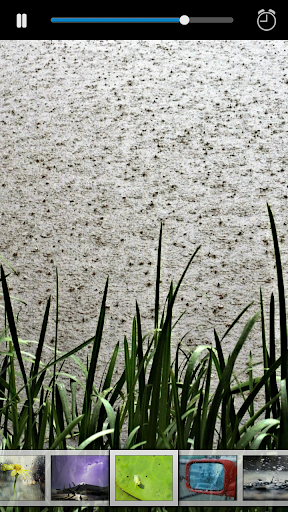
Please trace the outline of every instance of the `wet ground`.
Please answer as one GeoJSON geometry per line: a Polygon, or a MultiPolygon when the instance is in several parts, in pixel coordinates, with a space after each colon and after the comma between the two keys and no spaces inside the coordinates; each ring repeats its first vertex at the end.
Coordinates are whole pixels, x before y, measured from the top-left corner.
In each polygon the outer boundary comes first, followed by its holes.
{"type": "Polygon", "coordinates": [[[107,501],[109,500],[109,496],[99,496],[91,494],[87,495],[83,494],[74,494],[76,495],[64,493],[62,494],[58,494],[57,491],[53,490],[52,489],[51,498],[54,501],[103,501],[107,501]]]}
{"type": "MultiPolygon", "coordinates": [[[[176,283],[197,246],[202,246],[180,289],[175,310],[175,319],[186,309],[186,314],[174,331],[173,344],[183,337],[188,347],[214,342],[213,327],[217,329],[220,337],[247,304],[254,300],[255,304],[223,343],[224,355],[228,357],[245,323],[259,308],[259,290],[261,285],[267,315],[271,291],[277,294],[273,249],[266,205],[268,200],[275,215],[286,283],[288,258],[287,101],[288,86],[286,41],[76,41],[0,41],[1,128],[0,143],[1,167],[0,191],[1,253],[21,274],[9,277],[10,294],[27,302],[26,306],[13,299],[14,312],[19,315],[18,332],[22,339],[38,340],[48,296],[53,298],[43,357],[45,361],[51,358],[55,335],[55,268],[59,273],[59,350],[69,350],[94,335],[106,279],[110,276],[104,334],[97,375],[98,382],[118,340],[123,344],[124,334],[130,339],[136,298],[141,312],[143,333],[153,329],[157,248],[161,220],[163,225],[161,305],[163,306],[171,279],[176,283]]],[[[260,320],[239,357],[236,368],[243,375],[251,348],[254,362],[261,359],[260,320]]],[[[75,363],[69,362],[64,369],[83,380],[83,374],[75,363]]],[[[123,357],[122,351],[116,369],[115,380],[122,373],[123,357]]],[[[85,365],[91,345],[80,356],[85,365]]]]}
{"type": "Polygon", "coordinates": [[[276,474],[272,472],[250,471],[244,472],[243,499],[246,500],[262,500],[267,501],[274,500],[288,500],[288,472],[286,471],[277,472],[276,474]]]}

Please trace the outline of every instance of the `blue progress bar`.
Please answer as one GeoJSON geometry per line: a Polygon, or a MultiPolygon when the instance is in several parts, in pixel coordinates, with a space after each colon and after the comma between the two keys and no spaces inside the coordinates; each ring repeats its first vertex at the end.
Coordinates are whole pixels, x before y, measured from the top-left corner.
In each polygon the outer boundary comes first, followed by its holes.
{"type": "Polygon", "coordinates": [[[101,17],[97,18],[57,18],[55,17],[50,19],[52,23],[112,23],[128,23],[126,22],[133,23],[180,23],[179,18],[167,18],[163,17],[147,18],[142,17],[136,18],[131,17],[127,18],[114,17],[105,18],[101,17]]]}

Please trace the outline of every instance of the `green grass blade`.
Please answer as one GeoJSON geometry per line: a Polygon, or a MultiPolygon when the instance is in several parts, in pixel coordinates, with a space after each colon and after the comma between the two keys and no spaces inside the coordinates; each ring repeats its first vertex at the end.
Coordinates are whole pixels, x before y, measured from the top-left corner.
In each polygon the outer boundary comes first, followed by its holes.
{"type": "MultiPolygon", "coordinates": [[[[136,384],[139,377],[141,371],[148,357],[151,347],[153,343],[153,339],[152,339],[149,344],[146,352],[139,366],[133,382],[130,389],[134,390],[136,384]]],[[[127,411],[129,411],[130,403],[130,402],[133,398],[133,393],[129,393],[122,415],[121,422],[121,429],[122,427],[126,417],[127,411]]],[[[125,382],[125,369],[116,386],[118,390],[122,388],[122,381],[125,382]],[[121,382],[121,386],[119,386],[120,380],[121,382]],[[124,377],[123,379],[123,375],[124,373],[124,377]]],[[[149,400],[148,398],[148,403],[144,402],[144,404],[142,408],[142,410],[146,415],[148,408],[148,406],[149,400]]],[[[112,397],[110,400],[110,404],[113,405],[114,401],[112,403],[112,397]]],[[[146,386],[144,392],[145,397],[145,393],[147,386],[146,386]]],[[[142,425],[144,424],[143,422],[142,425]]]]}
{"type": "Polygon", "coordinates": [[[27,379],[25,368],[23,362],[20,348],[18,338],[17,332],[12,306],[10,299],[7,283],[2,265],[1,266],[1,277],[3,292],[6,311],[7,316],[11,335],[19,364],[24,382],[25,383],[27,396],[28,398],[27,379]]]}
{"type": "Polygon", "coordinates": [[[38,441],[38,445],[37,449],[39,449],[43,450],[44,448],[46,430],[48,422],[49,414],[50,411],[49,400],[47,400],[44,406],[44,410],[42,415],[42,419],[40,425],[38,441]]]}
{"type": "Polygon", "coordinates": [[[14,432],[13,439],[12,443],[10,448],[15,450],[20,449],[20,440],[26,426],[28,418],[28,413],[29,413],[27,405],[27,400],[25,403],[25,407],[22,411],[19,419],[18,430],[14,432]]]}
{"type": "Polygon", "coordinates": [[[71,395],[72,411],[72,420],[74,420],[78,414],[77,410],[76,391],[76,384],[75,380],[71,379],[70,380],[71,395]]]}
{"type": "Polygon", "coordinates": [[[58,447],[58,446],[62,441],[74,428],[83,418],[84,416],[82,413],[81,415],[74,419],[65,429],[60,435],[61,436],[57,437],[53,443],[49,448],[51,450],[52,450],[58,447]]]}
{"type": "Polygon", "coordinates": [[[116,345],[112,355],[107,373],[102,387],[102,391],[106,390],[106,389],[110,388],[116,361],[119,349],[119,340],[116,345]]]}
{"type": "MultiPolygon", "coordinates": [[[[161,431],[164,431],[169,423],[170,413],[170,398],[169,387],[170,389],[169,381],[170,377],[171,357],[171,343],[172,321],[172,309],[171,312],[171,316],[167,324],[167,328],[166,332],[165,341],[163,344],[163,354],[161,363],[162,369],[160,392],[158,410],[159,419],[158,426],[161,431]]],[[[173,291],[171,286],[170,291],[169,300],[168,305],[172,300],[172,295],[173,291]]],[[[153,394],[154,396],[154,389],[153,394]]],[[[160,365],[159,368],[160,371],[160,365]]]]}
{"type": "Polygon", "coordinates": [[[172,313],[173,306],[177,295],[181,284],[190,266],[198,251],[200,250],[201,246],[198,246],[191,257],[190,258],[183,273],[182,274],[174,292],[173,295],[170,306],[168,306],[168,309],[170,309],[170,315],[167,311],[166,319],[169,318],[171,313],[172,313]]]}
{"type": "Polygon", "coordinates": [[[275,435],[267,432],[260,434],[256,437],[256,438],[251,444],[251,450],[257,450],[261,449],[261,444],[262,446],[263,449],[264,447],[264,446],[269,449],[269,445],[271,441],[272,440],[270,439],[275,440],[275,435]],[[266,443],[263,442],[266,441],[266,443]]]}
{"type": "MultiPolygon", "coordinates": [[[[55,400],[54,409],[52,409],[53,419],[53,423],[55,424],[56,428],[56,434],[59,438],[60,434],[60,433],[64,431],[64,421],[63,410],[61,401],[59,393],[58,385],[56,385],[55,390],[55,400]]],[[[65,449],[67,448],[66,443],[66,439],[64,438],[59,445],[59,449],[65,449]]]]}
{"type": "MultiPolygon", "coordinates": [[[[265,327],[264,311],[263,302],[262,291],[260,287],[260,293],[261,315],[261,321],[262,341],[263,363],[264,373],[266,372],[269,366],[269,356],[267,348],[266,338],[265,327]]],[[[270,391],[270,383],[268,380],[265,386],[265,399],[266,403],[270,401],[271,396],[270,391]]],[[[270,409],[266,409],[266,418],[268,418],[270,413],[270,409]]]]}
{"type": "Polygon", "coordinates": [[[225,367],[225,362],[221,345],[218,334],[217,333],[214,327],[214,336],[217,353],[220,367],[221,373],[220,375],[219,371],[217,371],[219,379],[220,378],[225,367]]]}
{"type": "Polygon", "coordinates": [[[277,400],[280,395],[280,393],[277,394],[279,395],[277,395],[271,399],[268,403],[266,403],[255,413],[253,417],[252,417],[241,427],[240,431],[240,435],[242,435],[250,426],[254,424],[256,420],[260,417],[262,413],[266,411],[267,407],[268,408],[277,400]]]}
{"type": "Polygon", "coordinates": [[[235,446],[236,430],[238,431],[238,427],[241,421],[245,414],[255,397],[259,392],[262,387],[268,379],[277,369],[281,364],[281,356],[269,369],[257,383],[254,387],[253,390],[249,395],[237,413],[236,418],[236,422],[234,432],[232,436],[232,440],[228,448],[233,450],[235,446]]]}
{"type": "Polygon", "coordinates": [[[2,368],[0,369],[0,425],[1,423],[1,417],[4,412],[3,408],[6,395],[6,389],[10,390],[9,389],[9,385],[6,381],[7,370],[11,363],[9,362],[7,354],[4,359],[2,364],[2,368]],[[4,381],[5,385],[3,383],[4,381]]]}
{"type": "Polygon", "coordinates": [[[205,448],[205,431],[207,424],[206,425],[207,419],[207,414],[209,401],[210,385],[211,379],[212,357],[212,351],[210,348],[209,353],[209,358],[205,384],[205,390],[203,400],[201,419],[200,428],[200,446],[201,448],[205,448]]]}
{"type": "Polygon", "coordinates": [[[212,402],[207,420],[204,437],[206,440],[206,449],[213,449],[213,442],[216,420],[220,404],[223,396],[223,392],[225,393],[230,386],[230,380],[233,368],[238,355],[252,328],[260,315],[260,311],[247,322],[234,349],[227,363],[223,372],[222,377],[218,385],[212,402]]]}
{"type": "Polygon", "coordinates": [[[288,435],[287,437],[288,429],[288,410],[287,389],[287,385],[285,381],[286,380],[281,380],[280,394],[281,402],[281,406],[280,427],[279,444],[278,446],[279,450],[287,450],[288,448],[288,435]]]}
{"type": "MultiPolygon", "coordinates": [[[[270,302],[270,311],[269,334],[269,345],[270,349],[269,366],[270,368],[275,362],[275,355],[276,351],[275,346],[276,346],[275,335],[275,310],[274,295],[272,292],[270,302]]],[[[271,396],[276,396],[278,393],[278,389],[276,379],[276,371],[271,375],[270,380],[271,396]]],[[[280,415],[280,401],[279,399],[272,405],[272,412],[273,418],[278,418],[280,415]]]]}
{"type": "MultiPolygon", "coordinates": [[[[161,263],[161,256],[162,234],[162,221],[161,223],[159,239],[158,247],[157,264],[156,284],[155,299],[155,316],[154,329],[156,330],[155,334],[155,338],[157,337],[158,322],[159,314],[159,307],[160,285],[161,263]]],[[[157,339],[155,339],[155,346],[157,345],[157,339]]]]}
{"type": "Polygon", "coordinates": [[[7,265],[14,273],[14,274],[18,276],[20,273],[14,269],[10,263],[1,255],[0,254],[0,259],[2,259],[7,265]]]}
{"type": "Polygon", "coordinates": [[[281,380],[285,380],[287,385],[288,352],[287,349],[287,332],[286,311],[285,296],[283,274],[279,247],[276,228],[273,215],[270,207],[268,203],[267,204],[268,212],[270,220],[272,234],[274,246],[274,250],[276,263],[278,284],[279,303],[280,315],[280,329],[281,351],[281,356],[282,360],[281,367],[281,380]]]}
{"type": "Polygon", "coordinates": [[[280,421],[279,420],[271,419],[263,419],[265,420],[261,420],[253,426],[250,427],[244,436],[242,436],[240,440],[237,444],[235,448],[236,449],[242,450],[247,449],[247,448],[254,437],[256,437],[264,432],[268,431],[271,428],[277,426],[275,425],[279,425],[280,421]]]}
{"type": "Polygon", "coordinates": [[[140,425],[139,425],[133,429],[128,436],[126,441],[123,447],[123,449],[129,449],[134,437],[139,429],[140,427],[140,425]]]}
{"type": "Polygon", "coordinates": [[[130,361],[131,369],[131,376],[133,380],[135,376],[136,363],[137,347],[137,338],[136,323],[136,319],[135,317],[133,318],[132,329],[131,349],[131,357],[130,361]]]}
{"type": "Polygon", "coordinates": [[[248,309],[253,305],[254,301],[253,301],[249,304],[248,304],[236,318],[229,327],[226,331],[222,338],[221,339],[222,342],[223,340],[237,323],[239,320],[248,309]]]}
{"type": "MultiPolygon", "coordinates": [[[[253,390],[253,369],[252,354],[250,350],[249,357],[249,365],[248,369],[249,381],[249,392],[251,393],[253,390]]],[[[250,417],[253,417],[254,415],[254,403],[252,400],[249,410],[250,417]]]]}
{"type": "MultiPolygon", "coordinates": [[[[114,424],[114,431],[115,432],[111,433],[111,437],[112,441],[110,445],[111,447],[111,449],[119,450],[121,448],[120,441],[120,410],[118,407],[114,424]]],[[[110,433],[108,436],[108,440],[110,435],[110,433]]]]}
{"type": "MultiPolygon", "coordinates": [[[[57,356],[58,336],[58,332],[59,310],[59,292],[58,273],[57,266],[56,269],[56,313],[55,332],[54,355],[53,377],[52,380],[52,400],[51,411],[50,422],[49,441],[49,445],[53,444],[54,440],[53,431],[53,414],[55,410],[54,403],[55,405],[56,374],[56,362],[57,356]]],[[[56,408],[57,411],[57,405],[56,408]]]]}
{"type": "MultiPolygon", "coordinates": [[[[13,429],[13,432],[18,432],[19,427],[18,424],[18,415],[17,400],[14,400],[11,405],[10,410],[11,417],[13,429]]],[[[15,369],[14,362],[14,358],[12,355],[11,360],[11,364],[9,370],[9,397],[11,396],[10,393],[10,389],[13,390],[16,388],[15,369]]],[[[12,353],[12,342],[10,342],[10,350],[12,353]]],[[[8,414],[8,409],[7,412],[8,414]]]]}
{"type": "Polygon", "coordinates": [[[200,354],[205,350],[205,351],[211,347],[208,345],[200,345],[191,353],[185,375],[182,389],[181,406],[180,412],[181,418],[186,411],[187,407],[188,399],[190,394],[191,388],[190,388],[196,364],[199,359],[200,354]]]}
{"type": "MultiPolygon", "coordinates": [[[[137,330],[138,350],[137,348],[138,364],[138,368],[143,358],[143,341],[142,334],[141,321],[140,312],[137,301],[136,302],[136,314],[137,330]]],[[[145,386],[145,375],[144,366],[142,366],[142,368],[139,374],[139,401],[140,411],[142,406],[142,405],[145,386]]]]}
{"type": "Polygon", "coordinates": [[[198,403],[197,412],[195,416],[194,422],[190,433],[192,438],[194,437],[194,449],[201,449],[201,421],[202,411],[203,397],[203,393],[201,389],[198,403]]]}
{"type": "Polygon", "coordinates": [[[117,382],[114,387],[114,390],[110,398],[110,404],[113,406],[119,396],[121,396],[122,391],[121,391],[124,385],[125,381],[125,369],[122,373],[122,374],[117,382]]]}
{"type": "Polygon", "coordinates": [[[107,400],[100,396],[99,397],[99,398],[103,404],[106,410],[107,415],[110,427],[113,431],[111,435],[112,442],[111,443],[111,447],[114,443],[114,432],[116,417],[115,413],[112,406],[111,405],[107,400]]]}
{"type": "Polygon", "coordinates": [[[89,422],[90,418],[91,410],[91,396],[92,392],[95,373],[101,342],[104,324],[105,314],[105,307],[108,288],[108,278],[107,278],[104,291],[101,308],[97,325],[96,333],[94,339],[92,352],[86,384],[86,387],[82,413],[85,419],[81,424],[80,430],[79,441],[81,444],[87,436],[89,422]]]}
{"type": "Polygon", "coordinates": [[[114,430],[112,429],[107,429],[105,430],[94,434],[82,442],[76,449],[78,450],[82,450],[86,448],[89,444],[93,442],[97,439],[106,435],[113,434],[114,430]]]}
{"type": "Polygon", "coordinates": [[[38,373],[40,361],[41,361],[41,357],[44,343],[47,326],[49,316],[49,312],[51,303],[51,295],[48,299],[46,307],[42,325],[39,341],[36,352],[35,362],[33,366],[31,366],[30,378],[31,377],[32,377],[38,373]]]}
{"type": "Polygon", "coordinates": [[[133,429],[134,417],[134,389],[136,382],[135,382],[133,387],[133,383],[135,372],[133,361],[133,346],[135,339],[136,334],[134,330],[135,328],[135,318],[133,319],[132,340],[132,348],[131,359],[129,353],[128,341],[126,336],[124,336],[124,343],[125,365],[126,384],[127,392],[127,396],[129,397],[128,416],[128,431],[131,431],[133,429]]]}
{"type": "Polygon", "coordinates": [[[57,388],[59,393],[59,397],[61,401],[61,404],[62,408],[67,424],[70,424],[72,421],[72,419],[69,407],[67,394],[66,393],[66,387],[64,383],[57,382],[57,388]]]}
{"type": "Polygon", "coordinates": [[[177,440],[175,448],[179,450],[182,450],[186,448],[184,443],[184,439],[183,432],[184,423],[181,422],[180,411],[179,403],[178,392],[175,379],[175,376],[171,368],[170,372],[171,376],[172,390],[174,402],[175,412],[177,427],[177,440]]]}

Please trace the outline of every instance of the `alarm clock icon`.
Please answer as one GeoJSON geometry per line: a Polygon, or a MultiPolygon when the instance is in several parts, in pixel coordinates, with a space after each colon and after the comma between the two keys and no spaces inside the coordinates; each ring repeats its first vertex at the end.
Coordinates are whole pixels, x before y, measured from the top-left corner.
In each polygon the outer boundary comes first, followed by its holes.
{"type": "Polygon", "coordinates": [[[274,10],[270,9],[266,12],[265,9],[261,9],[258,13],[257,24],[260,29],[264,31],[269,31],[273,29],[275,27],[276,23],[276,19],[275,15],[276,13],[274,10]]]}

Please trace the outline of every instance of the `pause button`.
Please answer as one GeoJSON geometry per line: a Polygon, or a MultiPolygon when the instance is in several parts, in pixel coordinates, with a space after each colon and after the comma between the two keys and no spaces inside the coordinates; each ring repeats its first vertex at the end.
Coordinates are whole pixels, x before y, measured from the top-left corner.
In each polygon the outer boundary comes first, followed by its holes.
{"type": "Polygon", "coordinates": [[[27,26],[27,14],[20,14],[18,13],[16,17],[16,24],[17,28],[26,28],[27,26]]]}

